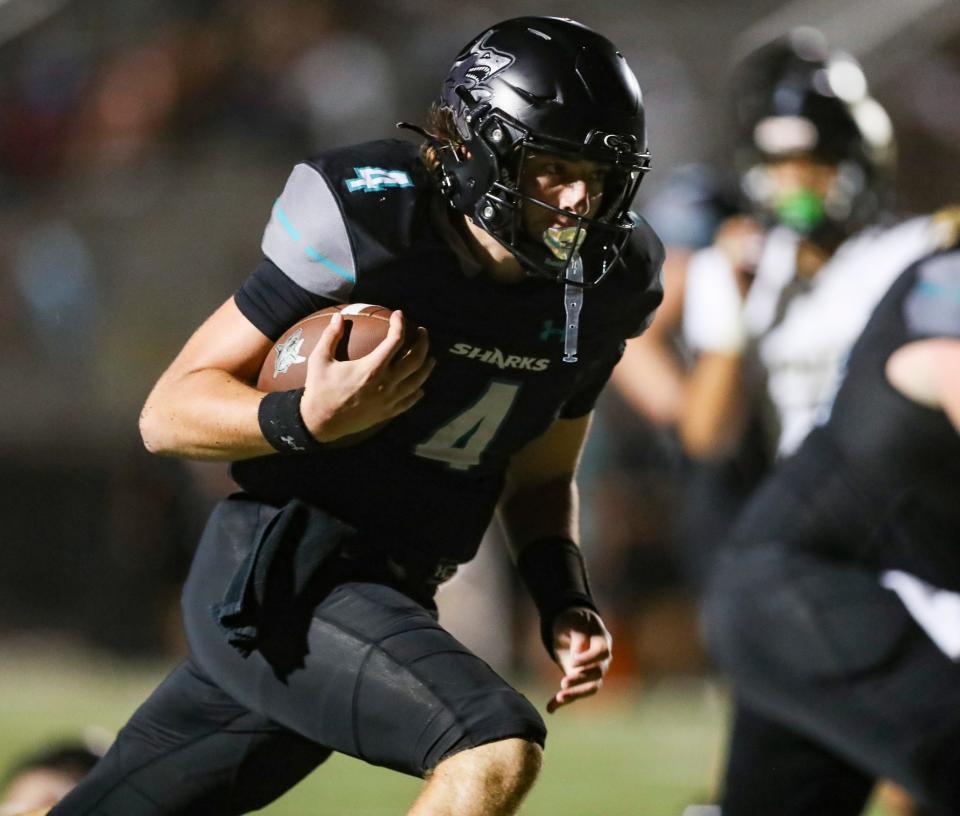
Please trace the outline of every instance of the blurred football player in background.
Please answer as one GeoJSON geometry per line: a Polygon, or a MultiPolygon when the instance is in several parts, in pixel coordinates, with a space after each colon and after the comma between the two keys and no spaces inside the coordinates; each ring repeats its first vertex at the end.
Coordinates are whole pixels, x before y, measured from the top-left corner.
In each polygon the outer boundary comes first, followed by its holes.
{"type": "Polygon", "coordinates": [[[96,770],[52,812],[58,816],[92,813],[241,813],[264,807],[337,750],[428,780],[411,814],[513,814],[539,771],[545,728],[537,709],[437,624],[433,599],[437,586],[473,555],[497,506],[517,567],[540,611],[543,642],[564,673],[548,712],[597,692],[611,659],[611,641],[593,603],[577,538],[578,501],[574,475],[594,402],[629,337],[643,331],[660,301],[661,245],[652,230],[628,209],[649,162],[641,90],[622,56],[606,38],[567,19],[529,17],[500,23],[473,40],[455,60],[418,145],[390,139],[329,151],[295,166],[263,236],[264,259],[243,285],[196,332],[151,392],[140,419],[144,443],[154,453],[229,462],[243,492],[218,504],[201,541],[182,599],[190,656],[135,714],[96,770]],[[394,308],[385,340],[365,358],[340,362],[334,354],[345,328],[342,317],[333,319],[308,361],[305,388],[264,394],[251,386],[281,333],[319,308],[361,300],[394,308]],[[379,433],[349,447],[331,443],[391,419],[379,433]]]}
{"type": "MultiPolygon", "coordinates": [[[[835,392],[844,359],[878,300],[904,266],[933,250],[942,238],[931,217],[918,217],[890,225],[890,196],[896,156],[892,125],[881,106],[869,95],[866,78],[849,55],[830,51],[821,35],[812,29],[799,29],[748,54],[735,71],[733,104],[740,146],[735,161],[751,214],[732,218],[719,227],[713,247],[696,254],[689,264],[685,292],[683,326],[685,341],[695,356],[678,431],[691,462],[685,498],[684,547],[690,572],[700,584],[709,580],[719,542],[749,496],[776,461],[797,448],[835,392]]],[[[734,758],[749,728],[741,714],[732,749],[734,758]]]]}
{"type": "Polygon", "coordinates": [[[705,523],[693,532],[702,575],[719,538],[761,475],[780,457],[794,451],[835,389],[841,364],[878,300],[901,269],[936,247],[936,231],[929,217],[917,217],[889,227],[888,202],[895,158],[893,127],[881,106],[869,95],[863,73],[851,56],[829,51],[818,31],[800,29],[747,55],[735,72],[733,100],[740,144],[736,161],[750,213],[721,223],[713,246],[696,254],[690,262],[685,291],[683,325],[685,341],[695,355],[679,427],[686,453],[701,466],[689,490],[687,508],[701,512],[705,523]]]}
{"type": "MultiPolygon", "coordinates": [[[[861,812],[877,776],[896,780],[933,814],[960,813],[960,550],[956,545],[960,521],[960,247],[919,260],[902,273],[879,304],[851,353],[844,380],[827,418],[760,488],[738,520],[711,583],[704,609],[704,626],[713,652],[731,680],[738,703],[725,780],[723,816],[771,813],[788,815],[852,816],[861,812]]],[[[957,214],[944,214],[943,226],[955,245],[957,214]]]]}
{"type": "MultiPolygon", "coordinates": [[[[891,225],[889,203],[896,154],[892,126],[882,107],[869,95],[864,74],[850,55],[830,51],[818,31],[800,29],[751,52],[735,70],[732,103],[739,147],[735,159],[747,212],[719,224],[713,244],[688,259],[682,298],[675,289],[670,299],[682,302],[683,339],[694,360],[679,392],[678,429],[688,460],[681,537],[688,575],[701,586],[709,580],[721,540],[764,474],[799,445],[834,394],[844,359],[880,297],[906,265],[935,249],[943,235],[930,216],[891,225]]],[[[639,384],[643,369],[624,366],[618,380],[639,384]]],[[[655,330],[636,344],[657,343],[661,333],[655,330]]]]}

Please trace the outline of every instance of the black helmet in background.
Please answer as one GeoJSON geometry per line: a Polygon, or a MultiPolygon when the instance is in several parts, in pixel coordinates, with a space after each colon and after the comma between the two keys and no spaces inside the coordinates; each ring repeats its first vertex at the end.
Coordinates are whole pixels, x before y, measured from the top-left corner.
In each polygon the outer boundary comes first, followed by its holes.
{"type": "Polygon", "coordinates": [[[800,28],[755,50],[736,67],[733,88],[733,104],[738,132],[737,164],[744,191],[758,215],[786,225],[816,241],[833,245],[876,218],[888,204],[895,162],[895,144],[892,126],[885,110],[868,94],[867,83],[859,64],[848,54],[829,50],[822,35],[814,29],[800,28]],[[764,167],[772,162],[802,157],[838,167],[836,177],[827,197],[797,194],[786,200],[778,200],[764,167]]]}
{"type": "Polygon", "coordinates": [[[573,20],[545,17],[524,17],[497,23],[469,43],[457,57],[442,86],[437,110],[448,113],[455,131],[452,141],[436,144],[441,189],[452,207],[496,238],[518,258],[529,273],[578,286],[593,286],[615,267],[636,223],[628,210],[649,162],[642,95],[636,79],[619,50],[606,38],[573,20]],[[599,211],[592,217],[574,216],[575,224],[552,235],[526,235],[520,213],[522,205],[555,208],[521,193],[519,183],[527,157],[538,152],[598,162],[608,166],[599,211]]]}

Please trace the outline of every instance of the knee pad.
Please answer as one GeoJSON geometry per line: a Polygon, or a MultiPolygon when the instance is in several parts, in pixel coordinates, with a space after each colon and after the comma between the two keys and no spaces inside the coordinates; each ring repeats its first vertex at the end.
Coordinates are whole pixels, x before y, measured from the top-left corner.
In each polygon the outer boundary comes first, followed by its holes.
{"type": "Polygon", "coordinates": [[[461,751],[512,738],[518,738],[543,747],[546,739],[546,728],[542,718],[533,705],[520,693],[506,686],[475,699],[462,702],[456,717],[451,709],[432,722],[424,735],[430,746],[422,761],[424,771],[432,770],[443,760],[461,751]]]}
{"type": "Polygon", "coordinates": [[[367,761],[423,777],[445,758],[460,751],[508,738],[518,738],[544,745],[546,731],[542,718],[531,703],[501,678],[490,667],[438,627],[426,626],[393,635],[370,653],[361,673],[355,697],[357,754],[367,761]]]}

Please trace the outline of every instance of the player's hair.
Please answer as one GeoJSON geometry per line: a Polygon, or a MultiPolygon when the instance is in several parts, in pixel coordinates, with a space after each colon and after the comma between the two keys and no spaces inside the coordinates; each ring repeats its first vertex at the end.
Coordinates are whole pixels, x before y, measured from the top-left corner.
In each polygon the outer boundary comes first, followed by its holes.
{"type": "MultiPolygon", "coordinates": [[[[427,133],[441,143],[448,143],[457,148],[461,147],[463,142],[457,131],[454,121],[453,112],[449,107],[442,106],[439,100],[433,102],[427,112],[425,129],[427,133]]],[[[420,157],[422,162],[431,173],[436,171],[440,162],[437,152],[437,146],[430,141],[425,141],[420,148],[420,157]]]]}

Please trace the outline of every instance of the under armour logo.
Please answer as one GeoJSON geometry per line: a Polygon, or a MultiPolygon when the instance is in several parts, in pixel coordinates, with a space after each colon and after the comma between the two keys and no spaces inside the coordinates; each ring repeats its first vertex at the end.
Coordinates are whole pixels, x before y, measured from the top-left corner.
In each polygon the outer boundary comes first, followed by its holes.
{"type": "Polygon", "coordinates": [[[552,319],[544,322],[543,328],[539,335],[539,339],[543,342],[546,342],[555,337],[559,338],[563,336],[563,330],[560,328],[554,328],[552,319]]]}
{"type": "Polygon", "coordinates": [[[298,446],[294,437],[289,435],[279,437],[281,441],[293,450],[299,452],[306,451],[305,447],[298,446]]]}

